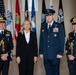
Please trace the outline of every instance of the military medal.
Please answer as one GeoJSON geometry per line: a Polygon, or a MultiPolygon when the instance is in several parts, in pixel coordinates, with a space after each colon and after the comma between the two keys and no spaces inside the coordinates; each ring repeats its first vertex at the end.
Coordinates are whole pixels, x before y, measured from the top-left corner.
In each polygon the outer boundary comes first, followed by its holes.
{"type": "Polygon", "coordinates": [[[4,48],[4,37],[0,42],[0,46],[2,46],[2,51],[6,50],[4,48]]]}
{"type": "Polygon", "coordinates": [[[44,32],[44,30],[41,31],[44,32]]]}
{"type": "Polygon", "coordinates": [[[1,45],[1,40],[0,42],[0,47],[1,45]]]}
{"type": "Polygon", "coordinates": [[[54,37],[58,36],[56,35],[58,34],[54,34],[54,37]]]}
{"type": "Polygon", "coordinates": [[[72,41],[70,44],[71,54],[73,54],[73,45],[74,45],[72,41]]]}

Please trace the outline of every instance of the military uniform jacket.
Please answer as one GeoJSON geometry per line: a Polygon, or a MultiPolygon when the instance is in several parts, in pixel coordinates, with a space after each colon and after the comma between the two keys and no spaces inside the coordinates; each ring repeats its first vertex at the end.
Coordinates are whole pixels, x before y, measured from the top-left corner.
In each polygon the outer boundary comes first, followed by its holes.
{"type": "Polygon", "coordinates": [[[13,44],[11,32],[5,29],[3,33],[4,34],[0,34],[0,57],[2,53],[3,54],[8,53],[8,59],[12,59],[10,57],[11,50],[13,49],[13,44]]]}
{"type": "Polygon", "coordinates": [[[65,45],[66,51],[67,59],[68,57],[68,55],[73,55],[75,58],[76,61],[76,36],[74,35],[74,31],[70,33],[69,32],[69,36],[66,42],[66,47],[65,45]]]}
{"type": "Polygon", "coordinates": [[[39,54],[43,54],[45,59],[52,59],[56,58],[57,53],[58,54],[63,55],[64,49],[64,33],[63,26],[60,24],[54,21],[53,26],[52,24],[52,28],[51,26],[49,30],[47,27],[47,23],[42,24],[41,26],[40,39],[39,53],[39,54]]]}

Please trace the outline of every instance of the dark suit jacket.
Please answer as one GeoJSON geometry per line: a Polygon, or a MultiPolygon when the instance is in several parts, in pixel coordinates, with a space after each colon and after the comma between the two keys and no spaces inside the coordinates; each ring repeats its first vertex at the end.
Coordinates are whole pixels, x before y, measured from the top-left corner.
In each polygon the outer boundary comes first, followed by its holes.
{"type": "Polygon", "coordinates": [[[16,57],[18,57],[18,56],[22,58],[27,58],[25,57],[30,56],[30,58],[34,58],[32,57],[37,56],[37,44],[36,33],[31,31],[30,34],[30,39],[29,44],[27,44],[26,39],[24,33],[19,32],[17,40],[16,51],[16,57]]]}
{"type": "Polygon", "coordinates": [[[64,39],[65,37],[64,37],[64,30],[63,30],[63,26],[60,24],[54,21],[54,22],[51,28],[50,29],[47,28],[47,23],[45,23],[41,25],[41,32],[40,32],[40,45],[39,45],[39,54],[43,54],[45,59],[53,59],[56,58],[56,56],[57,54],[63,55],[64,52],[64,43],[65,42],[64,39]],[[55,28],[57,28],[55,29],[55,28]],[[55,31],[56,30],[56,31],[55,31]]]}
{"type": "Polygon", "coordinates": [[[3,54],[8,53],[9,55],[8,54],[8,59],[11,59],[10,55],[11,51],[13,48],[13,42],[11,32],[5,29],[3,33],[4,34],[0,34],[0,55],[3,54]],[[3,40],[4,44],[3,46],[1,42],[1,41],[3,40]]]}

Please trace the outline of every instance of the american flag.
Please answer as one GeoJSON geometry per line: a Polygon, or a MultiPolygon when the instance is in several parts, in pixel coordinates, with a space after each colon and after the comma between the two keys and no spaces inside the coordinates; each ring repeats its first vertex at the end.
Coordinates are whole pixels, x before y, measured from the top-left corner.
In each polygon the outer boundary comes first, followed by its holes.
{"type": "Polygon", "coordinates": [[[3,0],[0,0],[0,14],[1,16],[5,16],[5,13],[4,2],[3,0]]]}

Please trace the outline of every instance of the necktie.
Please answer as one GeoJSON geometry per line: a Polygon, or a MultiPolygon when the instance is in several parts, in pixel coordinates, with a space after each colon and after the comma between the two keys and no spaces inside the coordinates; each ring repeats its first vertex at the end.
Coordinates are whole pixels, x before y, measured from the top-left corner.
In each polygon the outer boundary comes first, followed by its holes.
{"type": "Polygon", "coordinates": [[[49,25],[49,30],[51,27],[51,25],[49,25]]]}
{"type": "Polygon", "coordinates": [[[3,31],[0,33],[3,34],[3,31]]]}

